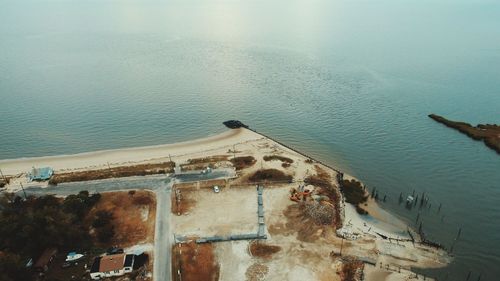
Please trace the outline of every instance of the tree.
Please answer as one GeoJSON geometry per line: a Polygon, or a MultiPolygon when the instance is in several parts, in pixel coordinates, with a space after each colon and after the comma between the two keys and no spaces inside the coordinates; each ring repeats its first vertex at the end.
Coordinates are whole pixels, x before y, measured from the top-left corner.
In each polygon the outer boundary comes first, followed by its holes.
{"type": "Polygon", "coordinates": [[[101,210],[96,212],[96,217],[91,225],[95,228],[103,227],[109,225],[113,218],[113,214],[111,212],[103,210],[101,210]]]}
{"type": "Polygon", "coordinates": [[[106,226],[95,229],[97,230],[97,237],[100,243],[106,243],[108,242],[113,238],[115,233],[114,228],[112,225],[106,225],[106,226]]]}
{"type": "Polygon", "coordinates": [[[25,267],[19,255],[12,254],[8,253],[0,253],[0,281],[9,281],[26,280],[30,280],[31,278],[29,271],[25,267]]]}

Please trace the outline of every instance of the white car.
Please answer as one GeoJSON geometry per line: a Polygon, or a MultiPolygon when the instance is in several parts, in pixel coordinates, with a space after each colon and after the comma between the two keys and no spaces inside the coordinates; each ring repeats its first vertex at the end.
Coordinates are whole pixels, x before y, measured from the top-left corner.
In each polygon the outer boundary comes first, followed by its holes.
{"type": "Polygon", "coordinates": [[[67,262],[71,262],[76,261],[82,258],[83,257],[85,256],[81,254],[77,254],[76,252],[70,252],[70,254],[69,252],[65,261],[67,262]]]}
{"type": "Polygon", "coordinates": [[[220,190],[219,186],[214,186],[213,189],[215,193],[219,193],[220,191],[220,190]]]}

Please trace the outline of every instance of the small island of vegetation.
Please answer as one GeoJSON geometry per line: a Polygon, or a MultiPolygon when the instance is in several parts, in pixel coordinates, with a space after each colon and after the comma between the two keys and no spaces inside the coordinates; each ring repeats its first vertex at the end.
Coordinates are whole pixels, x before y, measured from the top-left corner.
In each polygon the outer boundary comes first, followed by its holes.
{"type": "Polygon", "coordinates": [[[430,114],[429,117],[437,122],[441,123],[448,127],[453,128],[475,140],[482,140],[485,144],[485,145],[494,150],[500,155],[500,126],[493,124],[479,124],[475,127],[468,123],[462,122],[452,121],[445,118],[441,116],[434,114],[430,114]]]}

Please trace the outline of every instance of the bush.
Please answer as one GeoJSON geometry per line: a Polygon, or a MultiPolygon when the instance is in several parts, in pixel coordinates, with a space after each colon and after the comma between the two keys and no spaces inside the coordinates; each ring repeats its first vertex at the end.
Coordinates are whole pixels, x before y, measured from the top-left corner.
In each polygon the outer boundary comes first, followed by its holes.
{"type": "Polygon", "coordinates": [[[358,214],[363,215],[368,215],[368,211],[367,211],[359,206],[360,205],[356,205],[355,207],[358,214]]]}
{"type": "Polygon", "coordinates": [[[284,164],[283,162],[281,166],[284,168],[287,168],[291,166],[291,164],[286,162],[284,162],[284,164]]]}
{"type": "Polygon", "coordinates": [[[262,169],[264,170],[259,170],[254,173],[249,179],[249,180],[254,182],[267,181],[271,181],[290,182],[293,178],[292,176],[288,175],[287,175],[283,172],[276,169],[262,169]]]}
{"type": "Polygon", "coordinates": [[[284,163],[288,163],[290,164],[294,162],[293,159],[291,159],[287,157],[276,155],[268,155],[263,157],[263,159],[266,161],[278,160],[284,163]]]}
{"type": "Polygon", "coordinates": [[[101,210],[96,212],[96,217],[92,223],[92,226],[95,228],[99,228],[107,226],[110,224],[113,218],[113,214],[112,213],[108,211],[101,210]]]}
{"type": "Polygon", "coordinates": [[[328,189],[332,189],[332,185],[329,179],[323,178],[319,176],[315,175],[313,175],[306,178],[305,177],[304,183],[311,185],[328,189]]]}
{"type": "Polygon", "coordinates": [[[49,185],[56,185],[60,182],[54,177],[51,177],[48,182],[49,185]]]}
{"type": "Polygon", "coordinates": [[[341,190],[346,198],[346,202],[350,203],[355,205],[363,203],[367,201],[368,197],[361,183],[355,180],[343,180],[341,186],[341,190]]]}
{"type": "Polygon", "coordinates": [[[115,234],[114,227],[111,225],[106,225],[108,226],[98,228],[96,229],[98,241],[102,243],[106,243],[110,241],[114,236],[115,234]]]}
{"type": "Polygon", "coordinates": [[[231,164],[232,163],[236,170],[240,170],[254,165],[256,163],[256,159],[254,157],[250,156],[243,156],[239,157],[236,157],[230,160],[231,164]]]}
{"type": "Polygon", "coordinates": [[[366,202],[368,198],[368,195],[363,187],[361,183],[355,180],[343,180],[341,183],[341,190],[344,195],[346,202],[350,203],[354,205],[358,214],[366,215],[369,213],[359,205],[366,202]]]}

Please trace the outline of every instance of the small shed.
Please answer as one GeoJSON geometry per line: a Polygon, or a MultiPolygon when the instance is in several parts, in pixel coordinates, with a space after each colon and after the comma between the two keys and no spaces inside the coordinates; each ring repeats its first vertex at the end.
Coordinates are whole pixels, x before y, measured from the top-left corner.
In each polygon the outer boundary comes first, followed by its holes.
{"type": "Polygon", "coordinates": [[[52,168],[48,167],[37,168],[33,167],[31,171],[31,172],[28,173],[28,177],[29,181],[42,181],[50,179],[50,178],[53,174],[54,173],[52,168]]]}
{"type": "Polygon", "coordinates": [[[50,264],[53,260],[58,252],[56,248],[47,248],[41,255],[36,262],[34,266],[35,269],[41,272],[44,272],[48,270],[50,264]]]}

